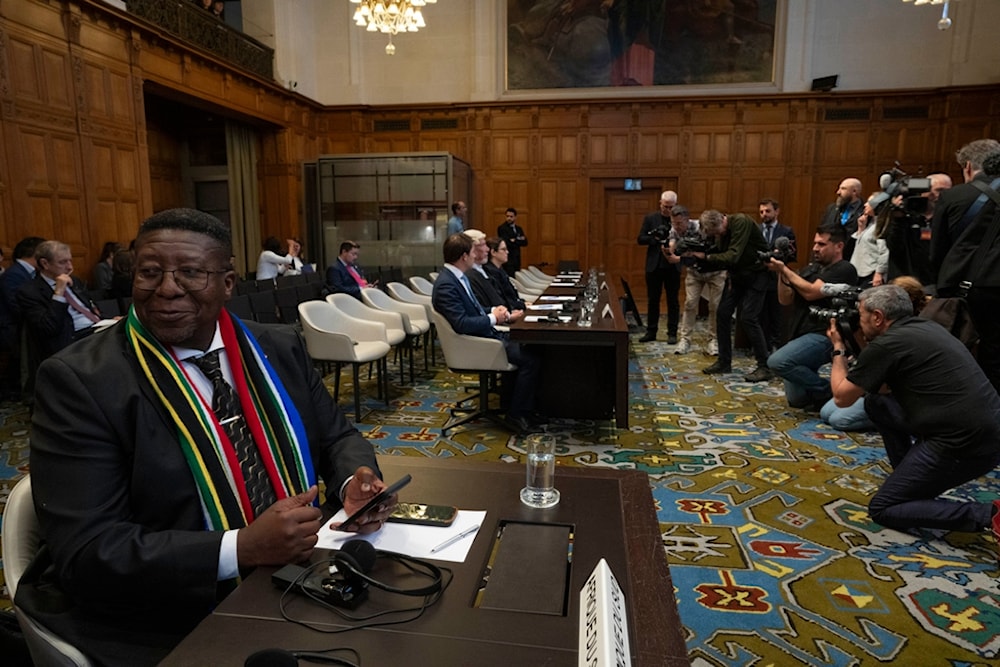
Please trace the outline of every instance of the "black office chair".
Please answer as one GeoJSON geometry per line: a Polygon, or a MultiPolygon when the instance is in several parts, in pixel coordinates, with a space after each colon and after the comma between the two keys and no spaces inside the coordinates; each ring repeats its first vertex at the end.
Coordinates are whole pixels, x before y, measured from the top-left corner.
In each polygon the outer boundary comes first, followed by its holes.
{"type": "Polygon", "coordinates": [[[258,322],[272,324],[281,322],[278,317],[274,290],[266,290],[259,292],[255,292],[248,294],[249,301],[252,311],[253,319],[258,322]]]}
{"type": "Polygon", "coordinates": [[[227,310],[238,317],[244,320],[253,320],[253,310],[250,303],[250,298],[248,294],[238,294],[231,297],[225,305],[227,310]]]}

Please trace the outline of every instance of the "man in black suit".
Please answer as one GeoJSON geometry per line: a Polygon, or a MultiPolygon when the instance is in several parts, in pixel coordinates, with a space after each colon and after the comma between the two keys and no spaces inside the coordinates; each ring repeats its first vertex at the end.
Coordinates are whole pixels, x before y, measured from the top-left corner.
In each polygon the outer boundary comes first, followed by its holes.
{"type": "MultiPolygon", "coordinates": [[[[17,588],[16,605],[102,665],[150,665],[159,662],[253,567],[304,561],[313,552],[323,515],[340,507],[354,512],[383,489],[372,447],[343,416],[314,369],[301,337],[289,328],[240,322],[223,308],[235,285],[229,229],[210,215],[190,209],[171,209],[154,215],[141,226],[135,245],[134,310],[127,319],[52,356],[39,367],[31,440],[30,476],[45,546],[17,588]],[[326,503],[317,508],[317,473],[326,483],[326,503]],[[220,419],[227,396],[231,418],[220,419]],[[270,505],[251,502],[266,495],[274,500],[270,505]]],[[[376,531],[392,510],[394,498],[362,517],[360,531],[376,531]]]]}
{"type": "Polygon", "coordinates": [[[514,431],[522,434],[532,431],[540,418],[535,411],[535,394],[540,363],[537,353],[513,341],[495,328],[498,324],[502,325],[510,323],[510,313],[504,305],[493,306],[488,312],[476,300],[466,274],[474,263],[472,238],[462,233],[450,235],[444,244],[443,255],[445,264],[433,287],[432,302],[434,309],[448,320],[453,329],[460,334],[497,339],[503,342],[509,362],[518,366],[512,383],[504,382],[501,405],[509,404],[504,421],[514,431]]]}
{"type": "Polygon", "coordinates": [[[521,267],[521,248],[529,244],[523,229],[517,223],[517,210],[511,207],[505,210],[505,222],[498,226],[496,235],[506,242],[509,254],[508,261],[503,268],[512,277],[521,267]]]}
{"type": "Polygon", "coordinates": [[[858,227],[857,219],[863,212],[862,185],[860,180],[856,178],[846,178],[838,185],[836,201],[829,206],[822,216],[820,226],[826,226],[838,224],[844,227],[847,239],[844,250],[843,259],[850,261],[856,242],[853,237],[858,227]]]}
{"type": "Polygon", "coordinates": [[[665,290],[668,314],[668,335],[667,342],[672,345],[677,343],[677,333],[680,317],[679,291],[680,287],[680,260],[670,252],[667,246],[671,223],[671,210],[677,203],[677,193],[668,190],[661,193],[658,210],[645,216],[636,243],[647,247],[645,265],[645,278],[648,302],[647,313],[647,330],[638,342],[650,342],[656,339],[660,315],[660,299],[661,295],[665,290]]]}
{"type": "Polygon", "coordinates": [[[1000,317],[996,316],[1000,308],[1000,242],[994,234],[992,243],[988,248],[990,229],[1000,224],[1000,208],[989,194],[996,196],[1000,186],[1000,142],[990,139],[981,139],[963,146],[956,154],[965,182],[943,192],[937,203],[931,225],[930,257],[931,271],[935,275],[938,296],[948,297],[962,294],[962,282],[972,283],[966,290],[971,318],[980,336],[977,360],[993,386],[1000,392],[1000,317]]]}
{"type": "Polygon", "coordinates": [[[90,298],[82,281],[74,275],[71,249],[64,243],[49,240],[39,244],[36,249],[35,258],[37,269],[35,277],[21,286],[16,295],[26,337],[28,358],[27,364],[28,374],[26,386],[30,388],[38,365],[45,359],[74,342],[90,335],[93,331],[93,325],[102,318],[90,298]]]}
{"type": "Polygon", "coordinates": [[[326,287],[332,293],[346,293],[360,300],[361,296],[361,289],[365,287],[374,286],[375,283],[370,283],[364,278],[363,273],[357,263],[360,245],[352,241],[346,241],[341,244],[338,257],[328,268],[326,274],[326,287]]]}
{"type": "Polygon", "coordinates": [[[510,279],[501,269],[499,278],[492,273],[488,273],[486,267],[489,262],[489,252],[488,241],[483,232],[475,229],[465,230],[464,234],[470,237],[473,241],[473,247],[472,251],[473,265],[466,273],[471,285],[473,293],[481,305],[485,309],[500,305],[507,306],[510,323],[514,323],[523,317],[524,313],[523,301],[521,306],[517,308],[507,302],[501,293],[502,287],[499,281],[504,280],[510,286],[510,279]]]}
{"type": "Polygon", "coordinates": [[[0,379],[0,393],[16,398],[21,396],[21,384],[20,369],[21,361],[20,310],[16,296],[18,289],[25,283],[34,278],[36,271],[35,250],[44,239],[32,236],[20,240],[13,249],[11,267],[0,276],[0,352],[4,353],[6,366],[0,379]]]}
{"type": "MultiPolygon", "coordinates": [[[[774,252],[776,240],[783,237],[789,241],[787,253],[787,257],[795,257],[796,252],[795,235],[791,227],[782,224],[778,221],[778,217],[780,208],[778,202],[772,199],[766,198],[759,201],[759,211],[762,233],[770,251],[774,252]]],[[[782,308],[778,298],[777,274],[774,274],[770,279],[765,297],[764,305],[761,315],[761,322],[770,351],[782,346],[785,341],[782,318],[782,308]]]]}

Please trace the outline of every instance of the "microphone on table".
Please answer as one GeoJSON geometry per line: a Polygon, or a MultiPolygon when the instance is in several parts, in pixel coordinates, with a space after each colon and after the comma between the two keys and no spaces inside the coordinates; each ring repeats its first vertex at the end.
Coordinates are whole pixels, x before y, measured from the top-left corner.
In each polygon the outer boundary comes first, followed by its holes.
{"type": "Polygon", "coordinates": [[[356,663],[335,656],[312,652],[292,651],[276,648],[269,648],[257,652],[249,656],[244,663],[244,667],[297,667],[300,659],[307,662],[340,665],[347,667],[358,667],[356,663]]]}

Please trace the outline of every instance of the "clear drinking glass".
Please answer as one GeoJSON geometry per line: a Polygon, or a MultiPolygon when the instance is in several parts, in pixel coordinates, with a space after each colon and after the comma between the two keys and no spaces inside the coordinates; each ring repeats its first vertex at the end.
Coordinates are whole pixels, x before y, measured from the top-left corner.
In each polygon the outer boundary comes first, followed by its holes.
{"type": "Polygon", "coordinates": [[[555,458],[555,436],[548,434],[534,434],[525,438],[524,443],[527,456],[526,471],[526,487],[521,490],[520,495],[521,501],[530,507],[537,508],[547,508],[558,504],[560,497],[559,491],[554,488],[555,458]]]}

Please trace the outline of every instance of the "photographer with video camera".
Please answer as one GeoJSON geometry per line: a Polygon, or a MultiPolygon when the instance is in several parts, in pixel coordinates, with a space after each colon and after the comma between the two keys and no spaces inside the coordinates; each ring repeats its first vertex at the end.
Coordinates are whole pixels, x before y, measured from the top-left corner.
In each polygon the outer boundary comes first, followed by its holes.
{"type": "Polygon", "coordinates": [[[671,253],[668,246],[671,226],[671,210],[677,203],[677,193],[669,190],[662,192],[659,204],[659,210],[645,216],[637,241],[639,245],[647,246],[645,268],[645,278],[648,302],[647,313],[647,331],[638,341],[643,343],[656,340],[660,314],[660,298],[662,292],[666,292],[668,323],[668,344],[676,344],[678,323],[680,311],[679,299],[680,279],[680,258],[671,253]]]}
{"type": "Polygon", "coordinates": [[[818,228],[815,234],[812,252],[812,262],[797,273],[776,257],[770,259],[767,267],[778,275],[778,298],[781,305],[793,305],[789,342],[774,352],[768,360],[768,367],[783,380],[787,400],[790,407],[820,409],[830,397],[830,388],[827,380],[819,376],[818,369],[830,361],[833,346],[824,332],[828,329],[829,317],[816,317],[810,312],[815,308],[832,309],[839,305],[823,289],[829,284],[852,286],[857,284],[857,273],[853,265],[842,257],[846,236],[844,227],[838,224],[818,228]]]}
{"type": "Polygon", "coordinates": [[[716,210],[706,210],[700,217],[699,222],[704,235],[716,238],[716,247],[708,252],[690,251],[683,256],[697,258],[706,271],[728,269],[728,276],[716,315],[716,321],[719,357],[716,362],[701,371],[706,374],[731,373],[732,357],[732,318],[738,307],[743,329],[751,344],[756,361],[756,369],[743,378],[748,382],[768,381],[773,375],[767,366],[768,350],[760,319],[769,278],[766,268],[759,258],[759,254],[769,252],[761,230],[750,217],[742,213],[727,216],[716,210]]]}
{"type": "Polygon", "coordinates": [[[697,220],[690,220],[687,208],[678,204],[671,209],[671,231],[669,241],[669,249],[684,267],[685,301],[680,324],[678,344],[674,351],[675,354],[687,354],[691,348],[691,337],[697,315],[700,299],[704,296],[707,302],[711,336],[706,352],[711,356],[718,355],[717,331],[715,318],[726,280],[726,272],[722,270],[712,271],[704,271],[692,257],[681,257],[686,253],[696,251],[708,252],[710,248],[708,241],[702,234],[697,220]]]}
{"type": "Polygon", "coordinates": [[[970,316],[980,336],[977,359],[994,388],[1000,391],[1000,317],[996,316],[1000,308],[1000,206],[1000,143],[990,138],[971,142],[958,151],[957,158],[963,169],[964,183],[942,193],[933,217],[930,253],[931,268],[936,278],[936,292],[939,297],[965,297],[970,316]]]}
{"type": "Polygon", "coordinates": [[[972,532],[990,528],[1000,543],[1000,501],[986,502],[946,499],[938,496],[969,481],[990,473],[1000,462],[1000,398],[965,346],[938,323],[914,316],[911,297],[901,285],[883,285],[865,290],[859,298],[859,327],[867,344],[850,367],[840,329],[831,322],[827,334],[835,351],[832,363],[830,383],[836,406],[847,407],[865,395],[865,410],[882,436],[892,471],[869,503],[869,516],[878,524],[901,531],[917,527],[972,532]]]}

